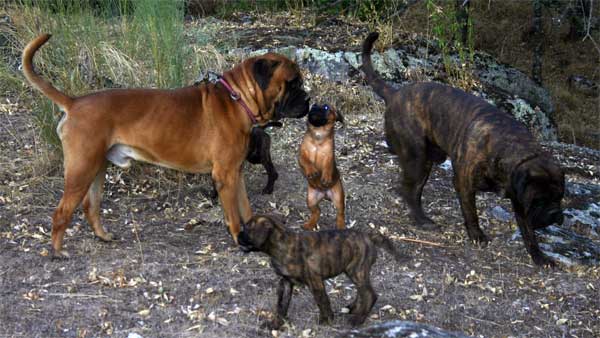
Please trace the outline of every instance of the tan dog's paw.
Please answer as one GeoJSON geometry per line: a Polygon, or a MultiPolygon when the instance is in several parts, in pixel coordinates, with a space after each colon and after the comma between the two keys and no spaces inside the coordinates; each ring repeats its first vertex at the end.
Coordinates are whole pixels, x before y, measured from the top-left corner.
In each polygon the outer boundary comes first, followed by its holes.
{"type": "Polygon", "coordinates": [[[52,253],[50,256],[52,260],[66,260],[70,258],[70,254],[67,251],[63,250],[59,250],[51,249],[52,253]]]}
{"type": "Polygon", "coordinates": [[[113,233],[107,232],[103,234],[96,234],[97,237],[101,240],[105,242],[109,242],[114,240],[114,235],[112,234],[113,233]]]}
{"type": "Polygon", "coordinates": [[[321,176],[321,184],[325,187],[330,187],[333,182],[333,178],[330,176],[326,176],[328,177],[323,176],[322,178],[321,176]]]}

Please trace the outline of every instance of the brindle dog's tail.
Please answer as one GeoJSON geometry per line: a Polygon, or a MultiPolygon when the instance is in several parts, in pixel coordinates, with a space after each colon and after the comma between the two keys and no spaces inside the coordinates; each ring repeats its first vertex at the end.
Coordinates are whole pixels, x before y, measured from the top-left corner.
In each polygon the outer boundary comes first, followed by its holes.
{"type": "Polygon", "coordinates": [[[394,257],[395,260],[402,263],[406,262],[410,257],[406,255],[399,252],[396,248],[391,240],[378,233],[368,233],[369,237],[372,242],[378,247],[382,248],[394,257]]]}
{"type": "Polygon", "coordinates": [[[383,98],[387,102],[394,90],[394,88],[388,85],[374,70],[372,64],[371,57],[371,53],[373,46],[379,35],[379,32],[371,32],[365,40],[363,44],[362,51],[362,66],[360,67],[366,75],[366,79],[369,84],[377,94],[383,98]]]}

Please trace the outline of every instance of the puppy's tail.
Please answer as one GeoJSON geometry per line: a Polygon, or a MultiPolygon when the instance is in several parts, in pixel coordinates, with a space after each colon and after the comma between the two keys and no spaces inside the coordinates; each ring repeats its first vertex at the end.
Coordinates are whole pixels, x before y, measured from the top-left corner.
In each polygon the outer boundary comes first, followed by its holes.
{"type": "Polygon", "coordinates": [[[367,37],[364,42],[362,48],[362,65],[360,68],[364,73],[366,77],[367,82],[379,96],[381,96],[387,102],[394,90],[393,87],[389,86],[374,70],[371,59],[371,53],[373,46],[379,35],[379,32],[371,32],[367,37]]]}
{"type": "Polygon", "coordinates": [[[26,78],[32,85],[65,111],[69,108],[73,101],[73,99],[61,92],[52,85],[37,74],[33,68],[33,58],[38,49],[50,39],[51,35],[49,34],[42,34],[27,44],[23,52],[22,57],[23,72],[26,78]]]}
{"type": "Polygon", "coordinates": [[[382,248],[394,257],[395,260],[401,263],[407,262],[411,258],[406,255],[399,252],[394,245],[392,241],[388,238],[380,234],[376,233],[368,233],[369,237],[372,242],[378,247],[382,248]]]}

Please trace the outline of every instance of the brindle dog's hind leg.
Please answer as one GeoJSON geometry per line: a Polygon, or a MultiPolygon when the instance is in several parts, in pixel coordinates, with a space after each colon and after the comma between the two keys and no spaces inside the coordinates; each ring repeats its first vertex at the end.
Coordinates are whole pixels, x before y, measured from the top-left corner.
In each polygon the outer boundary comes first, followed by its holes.
{"type": "Polygon", "coordinates": [[[358,263],[354,269],[345,272],[357,288],[357,294],[354,302],[350,306],[351,313],[352,315],[349,321],[352,326],[357,326],[363,323],[368,316],[378,297],[371,285],[370,278],[370,270],[376,259],[377,253],[375,247],[370,247],[365,254],[363,259],[358,263]]]}
{"type": "Polygon", "coordinates": [[[428,179],[432,166],[432,162],[425,157],[424,150],[418,149],[405,149],[403,153],[398,156],[401,163],[402,170],[401,183],[402,189],[401,189],[403,197],[408,206],[411,217],[416,225],[427,230],[435,230],[439,228],[431,219],[427,217],[423,209],[421,200],[423,189],[428,179]]]}

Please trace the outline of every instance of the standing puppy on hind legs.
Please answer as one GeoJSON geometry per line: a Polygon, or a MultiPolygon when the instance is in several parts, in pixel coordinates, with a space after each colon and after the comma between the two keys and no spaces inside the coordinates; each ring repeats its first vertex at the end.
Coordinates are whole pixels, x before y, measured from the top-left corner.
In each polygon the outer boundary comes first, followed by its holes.
{"type": "Polygon", "coordinates": [[[511,115],[501,111],[484,100],[461,90],[437,83],[413,83],[396,90],[384,82],[374,71],[370,54],[378,33],[371,33],[363,43],[362,65],[367,81],[386,102],[385,123],[386,138],[391,151],[397,155],[402,169],[401,186],[402,194],[415,224],[424,228],[436,228],[435,224],[424,213],[421,203],[422,191],[434,163],[442,163],[448,155],[453,165],[454,181],[469,238],[474,241],[484,243],[488,241],[478,224],[475,195],[477,191],[498,191],[511,200],[525,246],[536,265],[554,265],[552,261],[543,255],[538,245],[534,230],[555,223],[562,223],[563,217],[560,203],[564,193],[564,173],[548,154],[540,147],[526,127],[511,115]]]}
{"type": "Polygon", "coordinates": [[[343,116],[333,108],[327,105],[319,106],[314,104],[308,114],[307,129],[300,147],[299,162],[302,172],[308,182],[307,203],[311,213],[310,219],[304,225],[305,230],[314,230],[320,217],[319,202],[324,198],[333,202],[337,210],[336,227],[342,230],[345,226],[345,198],[341,178],[335,160],[334,126],[336,121],[343,123],[343,116]]]}
{"type": "Polygon", "coordinates": [[[22,57],[23,71],[28,81],[63,110],[66,114],[57,127],[64,154],[64,192],[52,220],[52,239],[53,257],[68,256],[61,250],[65,231],[71,220],[74,209],[83,201],[84,212],[96,235],[105,241],[112,238],[100,224],[99,210],[107,160],[125,168],[136,160],[193,173],[211,173],[216,185],[229,231],[236,243],[242,221],[248,221],[252,216],[241,167],[247,153],[252,126],[285,117],[305,117],[309,107],[307,95],[302,86],[302,76],[296,64],[283,55],[271,53],[249,58],[223,74],[219,82],[168,90],[154,89],[115,89],[102,91],[79,97],[70,97],[39,76],[33,69],[33,55],[51,36],[46,34],[37,37],[26,46],[22,57]]]}

